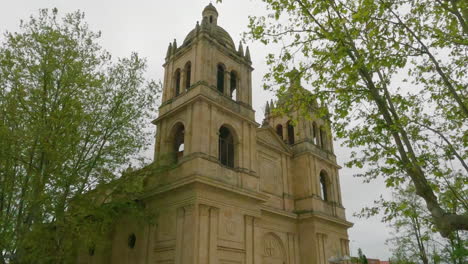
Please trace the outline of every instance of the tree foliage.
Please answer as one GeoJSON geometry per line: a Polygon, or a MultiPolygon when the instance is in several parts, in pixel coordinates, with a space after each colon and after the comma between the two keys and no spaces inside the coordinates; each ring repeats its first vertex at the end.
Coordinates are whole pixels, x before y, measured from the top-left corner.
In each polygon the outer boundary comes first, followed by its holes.
{"type": "Polygon", "coordinates": [[[319,113],[331,120],[338,137],[343,139],[346,146],[355,149],[348,165],[368,169],[361,176],[368,180],[384,176],[387,187],[394,188],[405,182],[410,181],[418,195],[422,197],[436,227],[443,236],[449,236],[454,230],[468,230],[467,199],[468,168],[466,160],[468,156],[468,92],[467,88],[468,42],[468,2],[455,0],[397,0],[263,0],[269,11],[269,15],[262,17],[251,17],[249,37],[265,44],[282,44],[281,51],[268,55],[267,60],[270,69],[265,78],[265,88],[277,91],[280,100],[287,101],[278,111],[285,113],[298,110],[305,115],[309,113],[314,101],[318,99],[322,103],[319,113]],[[450,192],[461,208],[457,214],[441,206],[442,193],[450,192]],[[313,93],[296,95],[296,89],[289,89],[291,79],[302,79],[302,85],[313,93]]]}
{"type": "MultiPolygon", "coordinates": [[[[383,221],[389,224],[393,230],[391,238],[387,240],[387,243],[392,246],[392,263],[422,263],[426,264],[433,263],[450,263],[457,264],[466,263],[468,256],[468,239],[467,234],[461,231],[454,231],[446,238],[442,238],[435,230],[429,213],[422,204],[422,199],[416,195],[412,186],[401,186],[398,190],[394,192],[390,200],[381,199],[377,201],[374,208],[364,208],[359,216],[374,215],[381,210],[383,214],[383,221]]],[[[449,208],[454,200],[453,197],[450,203],[448,199],[444,199],[442,204],[446,210],[450,210],[449,208]]]]}
{"type": "Polygon", "coordinates": [[[22,23],[19,32],[6,32],[0,47],[0,263],[60,263],[69,262],[74,248],[73,240],[77,237],[97,237],[102,236],[119,211],[135,209],[139,205],[123,194],[136,193],[141,185],[140,178],[123,177],[116,181],[122,168],[138,158],[143,149],[148,145],[148,119],[154,115],[159,86],[152,82],[146,82],[143,76],[147,64],[134,53],[129,58],[115,59],[98,44],[100,33],[89,29],[81,12],[72,13],[59,17],[55,10],[40,10],[39,14],[22,23]],[[116,191],[118,196],[108,199],[116,191]]]}
{"type": "Polygon", "coordinates": [[[365,254],[364,255],[361,248],[359,248],[358,251],[358,263],[363,264],[368,264],[368,260],[365,254]]]}

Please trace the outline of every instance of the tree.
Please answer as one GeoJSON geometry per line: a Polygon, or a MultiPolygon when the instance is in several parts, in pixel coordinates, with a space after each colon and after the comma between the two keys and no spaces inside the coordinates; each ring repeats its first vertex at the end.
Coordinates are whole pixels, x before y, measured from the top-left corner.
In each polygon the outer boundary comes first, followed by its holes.
{"type": "MultiPolygon", "coordinates": [[[[465,263],[468,256],[466,246],[468,241],[466,235],[459,231],[455,231],[449,235],[447,239],[440,237],[434,230],[430,215],[422,204],[422,199],[416,195],[412,186],[405,185],[394,191],[391,200],[381,199],[375,202],[375,207],[369,208],[364,208],[358,216],[367,217],[371,215],[375,215],[379,212],[383,213],[383,222],[389,223],[394,230],[391,238],[387,240],[387,243],[393,246],[392,251],[393,255],[392,262],[399,263],[451,263],[456,264],[461,263],[465,263]]],[[[444,209],[448,209],[449,204],[443,203],[444,209]]]]}
{"type": "Polygon", "coordinates": [[[383,220],[386,222],[390,222],[395,231],[394,236],[388,241],[395,246],[394,250],[394,254],[399,260],[403,259],[410,262],[429,264],[430,243],[434,241],[430,226],[430,221],[426,212],[422,206],[418,196],[414,195],[414,189],[410,188],[408,189],[401,189],[394,192],[392,202],[381,201],[381,206],[387,209],[386,214],[383,220]]]}
{"type": "Polygon", "coordinates": [[[368,261],[366,255],[364,255],[360,247],[358,250],[358,262],[361,264],[368,264],[368,261]]]}
{"type": "Polygon", "coordinates": [[[265,78],[265,88],[275,90],[280,100],[287,101],[275,111],[288,114],[293,110],[298,110],[305,115],[309,114],[315,100],[321,101],[321,107],[313,110],[330,120],[338,137],[344,139],[344,146],[361,150],[353,152],[351,161],[345,165],[369,168],[361,176],[368,180],[383,176],[389,188],[395,187],[408,180],[414,185],[416,193],[423,199],[437,229],[445,238],[456,230],[468,230],[467,174],[468,140],[466,132],[468,128],[467,50],[468,46],[466,24],[468,18],[467,1],[445,0],[436,1],[418,0],[414,1],[372,0],[327,0],[319,1],[297,0],[263,0],[271,13],[264,17],[251,17],[249,37],[265,44],[283,43],[280,53],[268,55],[267,60],[270,69],[265,78]],[[443,209],[439,195],[441,191],[450,191],[463,208],[458,214],[443,209]],[[291,79],[302,79],[304,86],[313,92],[306,95],[298,89],[289,89],[291,79]],[[466,186],[457,190],[456,185],[466,186]]]}
{"type": "Polygon", "coordinates": [[[148,145],[148,119],[154,115],[159,86],[152,82],[145,82],[143,75],[147,64],[134,53],[130,57],[116,60],[97,43],[101,33],[91,31],[83,20],[85,15],[79,12],[71,13],[60,18],[55,10],[42,10],[27,22],[22,22],[20,31],[15,33],[7,32],[0,48],[0,263],[68,263],[73,256],[74,238],[97,237],[102,235],[120,210],[130,210],[139,206],[131,197],[120,194],[137,192],[142,180],[138,177],[119,177],[119,171],[132,162],[138,161],[142,150],[148,145]],[[107,200],[116,191],[119,195],[107,200]]]}

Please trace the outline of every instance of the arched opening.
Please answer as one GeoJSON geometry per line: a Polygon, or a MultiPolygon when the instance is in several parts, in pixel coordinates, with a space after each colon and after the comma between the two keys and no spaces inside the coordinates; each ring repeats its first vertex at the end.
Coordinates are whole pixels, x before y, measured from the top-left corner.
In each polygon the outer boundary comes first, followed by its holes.
{"type": "Polygon", "coordinates": [[[320,186],[321,196],[324,201],[328,201],[329,200],[328,185],[328,179],[327,175],[325,171],[321,171],[320,174],[320,186]]]}
{"type": "Polygon", "coordinates": [[[214,22],[213,21],[213,16],[210,16],[210,23],[214,22]]]}
{"type": "Polygon", "coordinates": [[[231,72],[230,77],[230,97],[234,100],[236,100],[237,94],[237,82],[238,82],[237,78],[237,74],[235,72],[231,72]]]}
{"type": "Polygon", "coordinates": [[[88,247],[88,255],[91,256],[91,257],[95,255],[95,244],[93,243],[92,242],[91,246],[88,247]]]}
{"type": "Polygon", "coordinates": [[[288,143],[290,144],[294,144],[295,140],[294,130],[294,126],[293,126],[291,121],[289,121],[287,122],[288,138],[288,143]]]}
{"type": "Polygon", "coordinates": [[[283,139],[283,126],[280,124],[279,123],[276,127],[276,132],[281,139],[283,139]]]}
{"type": "Polygon", "coordinates": [[[313,121],[312,128],[312,135],[313,143],[317,145],[318,145],[317,127],[316,123],[314,122],[313,121]]]}
{"type": "Polygon", "coordinates": [[[181,73],[180,69],[177,69],[175,73],[175,96],[178,96],[180,93],[180,87],[181,77],[181,73]]]}
{"type": "Polygon", "coordinates": [[[184,154],[185,145],[184,142],[185,132],[184,125],[180,123],[177,123],[174,130],[174,142],[173,149],[176,154],[176,160],[180,160],[180,158],[182,158],[184,154]]]}
{"type": "Polygon", "coordinates": [[[191,82],[191,63],[190,61],[186,63],[185,68],[185,88],[188,89],[190,88],[191,82]]]}
{"type": "Polygon", "coordinates": [[[133,249],[135,247],[136,241],[136,235],[133,233],[129,235],[127,240],[127,244],[130,249],[133,249]]]}
{"type": "Polygon", "coordinates": [[[223,65],[222,64],[218,64],[217,69],[217,89],[220,93],[224,93],[224,85],[225,73],[225,69],[223,65]]]}
{"type": "Polygon", "coordinates": [[[325,131],[323,127],[320,127],[320,144],[321,148],[326,149],[326,135],[325,131]]]}
{"type": "Polygon", "coordinates": [[[223,126],[219,129],[219,161],[220,161],[222,165],[233,168],[234,166],[234,138],[232,133],[227,127],[223,126]]]}

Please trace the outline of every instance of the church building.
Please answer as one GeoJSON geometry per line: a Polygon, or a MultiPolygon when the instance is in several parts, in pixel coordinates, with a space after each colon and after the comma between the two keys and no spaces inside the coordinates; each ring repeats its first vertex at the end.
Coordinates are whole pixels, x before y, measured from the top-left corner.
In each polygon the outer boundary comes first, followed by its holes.
{"type": "Polygon", "coordinates": [[[267,103],[265,119],[262,125],[256,122],[252,102],[252,66],[250,50],[240,44],[236,47],[230,35],[219,25],[220,17],[215,7],[210,3],[202,12],[202,19],[178,46],[176,40],[169,45],[164,65],[164,76],[162,102],[157,119],[153,122],[157,127],[155,142],[154,161],[160,163],[171,163],[170,169],[153,177],[147,177],[145,196],[140,199],[155,216],[153,222],[142,225],[124,218],[114,229],[110,251],[81,259],[80,263],[229,264],[310,264],[349,263],[349,241],[347,231],[353,224],[346,220],[340,189],[339,169],[333,149],[329,123],[313,114],[311,118],[297,117],[295,122],[274,113],[275,103],[267,103]]]}

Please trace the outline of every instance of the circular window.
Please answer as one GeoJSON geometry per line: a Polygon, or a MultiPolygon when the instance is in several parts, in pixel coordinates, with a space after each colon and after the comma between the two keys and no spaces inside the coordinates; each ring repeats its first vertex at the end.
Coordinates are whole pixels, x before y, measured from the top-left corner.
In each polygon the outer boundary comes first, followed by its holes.
{"type": "Polygon", "coordinates": [[[135,234],[131,233],[133,234],[129,235],[128,240],[128,247],[132,249],[135,247],[136,242],[136,238],[135,234]]]}

